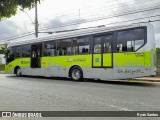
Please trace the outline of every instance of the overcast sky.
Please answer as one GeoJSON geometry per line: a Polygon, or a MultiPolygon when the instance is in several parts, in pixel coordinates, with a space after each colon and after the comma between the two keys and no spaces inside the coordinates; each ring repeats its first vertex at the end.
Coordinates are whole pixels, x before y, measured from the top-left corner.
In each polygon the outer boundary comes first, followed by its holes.
{"type": "MultiPolygon", "coordinates": [[[[157,6],[160,6],[160,0],[105,0],[44,0],[39,4],[38,5],[38,13],[39,31],[54,31],[68,29],[74,29],[95,26],[104,25],[108,26],[111,22],[113,26],[114,25],[123,24],[128,24],[129,22],[121,22],[140,18],[144,18],[147,17],[147,18],[148,19],[142,19],[140,20],[141,22],[145,22],[149,20],[160,20],[160,9],[157,9],[157,6]],[[121,15],[128,13],[132,13],[135,12],[137,13],[120,16],[121,15]],[[148,17],[151,16],[155,16],[158,15],[157,17],[153,17],[149,18],[148,17]],[[147,11],[144,10],[151,9],[153,10],[147,11]],[[145,11],[145,12],[140,12],[138,11],[145,11]],[[48,28],[52,28],[53,29],[48,29],[48,28]],[[117,23],[119,24],[114,24],[117,23]]],[[[31,21],[27,15],[28,14],[32,20],[33,22],[35,18],[35,10],[33,9],[29,10],[25,8],[25,13],[19,10],[18,9],[17,14],[9,19],[2,19],[0,22],[0,40],[5,40],[3,39],[23,34],[25,33],[29,33],[34,32],[34,26],[31,21]]],[[[155,37],[157,45],[158,46],[160,47],[160,23],[159,21],[157,22],[152,22],[155,32],[155,37]]],[[[33,35],[29,35],[31,36],[20,38],[23,39],[32,38],[36,37],[33,35]]],[[[139,19],[135,21],[130,21],[131,24],[132,23],[139,22],[139,19]]],[[[39,36],[47,35],[48,34],[44,34],[40,33],[39,36]]]]}

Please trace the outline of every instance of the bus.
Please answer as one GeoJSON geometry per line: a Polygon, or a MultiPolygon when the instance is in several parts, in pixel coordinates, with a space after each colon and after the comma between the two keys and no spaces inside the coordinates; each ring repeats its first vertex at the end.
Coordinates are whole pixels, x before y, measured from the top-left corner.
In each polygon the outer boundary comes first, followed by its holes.
{"type": "Polygon", "coordinates": [[[50,35],[32,39],[27,40],[11,41],[10,42],[8,49],[6,53],[6,60],[5,73],[11,74],[15,74],[19,77],[23,75],[35,76],[54,77],[68,77],[76,81],[87,79],[112,80],[120,79],[124,79],[147,76],[152,76],[156,75],[155,47],[155,43],[153,27],[150,23],[136,23],[138,24],[122,25],[109,27],[103,26],[85,29],[81,29],[66,31],[58,32],[50,35]]]}

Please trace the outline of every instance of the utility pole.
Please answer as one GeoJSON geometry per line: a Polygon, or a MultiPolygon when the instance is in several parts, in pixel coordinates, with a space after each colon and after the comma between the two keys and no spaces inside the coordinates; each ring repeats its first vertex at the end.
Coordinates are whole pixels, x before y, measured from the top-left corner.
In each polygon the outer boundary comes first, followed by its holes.
{"type": "Polygon", "coordinates": [[[38,36],[38,20],[37,7],[37,0],[35,0],[35,34],[37,38],[38,36]]]}
{"type": "Polygon", "coordinates": [[[38,37],[38,33],[45,33],[52,34],[54,32],[39,32],[38,29],[39,24],[38,23],[38,18],[37,5],[37,0],[35,0],[35,22],[33,22],[31,18],[28,14],[28,13],[23,10],[24,9],[18,9],[21,11],[27,14],[27,15],[31,21],[35,28],[35,33],[36,39],[38,37]]]}

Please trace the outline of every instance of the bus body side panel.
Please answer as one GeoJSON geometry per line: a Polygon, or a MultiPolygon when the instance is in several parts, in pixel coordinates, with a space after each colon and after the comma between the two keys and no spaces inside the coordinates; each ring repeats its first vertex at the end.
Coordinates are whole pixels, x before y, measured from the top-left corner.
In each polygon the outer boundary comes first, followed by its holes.
{"type": "MultiPolygon", "coordinates": [[[[64,77],[68,77],[70,68],[75,65],[79,66],[80,67],[84,70],[86,68],[91,67],[92,63],[91,65],[92,55],[90,54],[88,55],[80,55],[72,56],[74,55],[70,56],[62,56],[46,57],[42,58],[42,63],[46,63],[41,65],[43,66],[41,67],[47,67],[45,68],[49,70],[47,71],[45,72],[50,74],[47,76],[53,76],[64,77]]],[[[84,74],[85,76],[85,71],[84,74]]]]}
{"type": "Polygon", "coordinates": [[[146,76],[150,76],[151,58],[150,60],[151,52],[149,51],[145,52],[129,53],[114,53],[114,64],[113,62],[114,67],[112,68],[92,68],[92,55],[84,55],[68,56],[64,56],[46,57],[42,57],[41,63],[42,67],[40,68],[30,68],[30,58],[25,58],[17,59],[10,63],[6,66],[6,72],[9,73],[14,73],[14,69],[17,65],[21,67],[23,76],[24,75],[41,76],[45,76],[49,77],[53,76],[64,77],[68,77],[69,70],[72,66],[77,65],[81,67],[82,69],[84,74],[84,78],[91,78],[107,80],[112,79],[121,79],[137,77],[146,76]]]}
{"type": "Polygon", "coordinates": [[[29,68],[30,66],[30,58],[20,58],[16,59],[11,62],[5,66],[5,73],[10,73],[14,74],[14,70],[16,66],[19,66],[21,68],[29,68]]]}
{"type": "MultiPolygon", "coordinates": [[[[122,79],[147,76],[154,75],[155,75],[155,63],[154,65],[155,60],[154,53],[155,43],[153,29],[151,25],[147,25],[147,43],[143,46],[138,51],[134,52],[125,52],[113,53],[113,56],[109,54],[105,55],[105,54],[101,55],[101,57],[104,61],[101,63],[101,67],[94,68],[93,65],[93,59],[94,61],[92,54],[87,54],[64,56],[51,56],[41,57],[41,68],[31,68],[30,62],[31,64],[31,62],[30,58],[19,58],[7,64],[5,68],[5,72],[8,73],[14,73],[15,66],[19,66],[22,70],[22,74],[24,75],[41,76],[46,76],[51,77],[49,76],[68,77],[69,75],[69,71],[72,66],[76,65],[81,67],[83,71],[83,77],[86,78],[90,78],[107,80],[116,79],[122,79]],[[103,67],[105,66],[112,66],[111,68],[103,67]],[[113,60],[107,60],[113,57],[113,60]]],[[[94,63],[99,65],[100,60],[97,60],[95,55],[95,59],[94,63]]],[[[116,43],[115,46],[117,47],[116,43]]]]}
{"type": "Polygon", "coordinates": [[[45,76],[49,77],[53,76],[62,77],[68,77],[69,70],[72,66],[77,65],[81,67],[83,71],[84,78],[90,78],[106,80],[117,79],[121,79],[137,77],[146,76],[151,76],[150,71],[151,61],[146,57],[150,57],[151,52],[149,50],[148,52],[130,53],[114,53],[114,67],[112,68],[92,68],[92,55],[86,55],[68,56],[64,56],[46,57],[42,57],[41,64],[42,62],[42,67],[40,68],[30,68],[30,60],[29,58],[25,58],[17,59],[10,63],[6,66],[6,72],[10,73],[14,73],[14,68],[18,65],[21,67],[23,76],[24,75],[39,76],[45,76]],[[144,56],[149,60],[144,62],[144,61],[144,56]]]}
{"type": "Polygon", "coordinates": [[[145,47],[146,52],[147,51],[150,51],[150,59],[151,69],[150,67],[151,71],[150,70],[151,73],[149,74],[154,75],[156,75],[156,50],[155,52],[156,46],[155,39],[153,26],[150,24],[148,24],[147,29],[147,43],[145,47]]]}
{"type": "Polygon", "coordinates": [[[118,53],[114,53],[114,69],[113,71],[115,75],[114,74],[113,79],[119,79],[132,78],[137,77],[148,76],[152,75],[150,73],[150,65],[151,67],[150,60],[150,51],[143,52],[144,47],[143,49],[142,47],[142,50],[139,52],[134,52],[118,53]],[[145,61],[146,58],[149,61],[145,61]]]}
{"type": "Polygon", "coordinates": [[[30,68],[30,58],[18,58],[20,59],[15,59],[15,60],[6,65],[5,69],[5,73],[15,74],[14,73],[15,66],[16,68],[17,66],[21,68],[23,76],[24,75],[39,76],[45,76],[45,69],[43,68],[30,68]]]}

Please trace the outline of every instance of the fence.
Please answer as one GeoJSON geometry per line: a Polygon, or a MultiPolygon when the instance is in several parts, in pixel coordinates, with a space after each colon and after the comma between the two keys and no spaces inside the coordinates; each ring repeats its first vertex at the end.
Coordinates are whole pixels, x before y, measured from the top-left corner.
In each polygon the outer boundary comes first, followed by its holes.
{"type": "Polygon", "coordinates": [[[160,52],[157,52],[157,67],[160,71],[160,52]]]}

